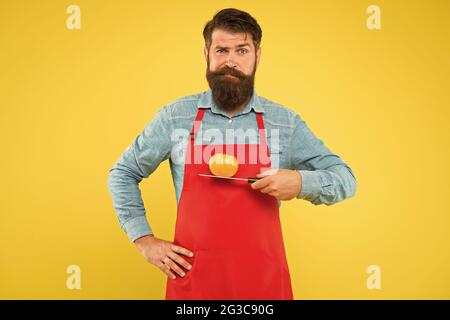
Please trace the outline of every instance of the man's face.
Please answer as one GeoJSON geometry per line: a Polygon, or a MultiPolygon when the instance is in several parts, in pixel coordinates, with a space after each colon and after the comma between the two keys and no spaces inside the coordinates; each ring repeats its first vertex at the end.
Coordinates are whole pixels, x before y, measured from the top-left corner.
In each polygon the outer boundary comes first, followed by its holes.
{"type": "Polygon", "coordinates": [[[226,111],[232,111],[240,107],[250,99],[253,92],[255,72],[259,61],[261,49],[255,50],[252,35],[247,32],[247,36],[243,33],[233,33],[220,29],[213,30],[211,44],[209,50],[205,47],[204,52],[207,63],[207,71],[206,76],[214,98],[216,105],[226,111]]]}

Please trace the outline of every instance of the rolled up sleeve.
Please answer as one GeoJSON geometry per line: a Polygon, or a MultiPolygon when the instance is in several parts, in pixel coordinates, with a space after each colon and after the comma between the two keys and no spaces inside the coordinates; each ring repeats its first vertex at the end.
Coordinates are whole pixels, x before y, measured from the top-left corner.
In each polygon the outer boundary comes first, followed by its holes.
{"type": "Polygon", "coordinates": [[[356,178],[352,170],[338,155],[334,153],[324,145],[323,141],[316,137],[304,121],[296,114],[293,132],[290,144],[290,165],[291,169],[298,170],[302,178],[302,189],[296,198],[306,200],[315,205],[323,204],[327,205],[331,205],[354,196],[356,192],[356,178]]]}

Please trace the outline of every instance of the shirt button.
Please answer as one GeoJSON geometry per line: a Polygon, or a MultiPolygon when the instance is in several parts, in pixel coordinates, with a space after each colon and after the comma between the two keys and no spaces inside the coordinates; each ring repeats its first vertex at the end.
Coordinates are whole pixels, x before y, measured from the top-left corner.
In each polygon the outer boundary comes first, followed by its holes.
{"type": "Polygon", "coordinates": [[[230,120],[229,118],[228,123],[231,124],[233,120],[231,118],[230,120]]]}

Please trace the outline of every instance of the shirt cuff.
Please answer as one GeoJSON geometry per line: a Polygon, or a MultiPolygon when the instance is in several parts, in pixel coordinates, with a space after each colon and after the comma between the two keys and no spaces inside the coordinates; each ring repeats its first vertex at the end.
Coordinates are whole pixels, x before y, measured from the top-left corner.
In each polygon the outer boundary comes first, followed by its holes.
{"type": "Polygon", "coordinates": [[[308,199],[312,198],[310,197],[321,193],[322,188],[321,179],[319,172],[303,170],[298,170],[302,178],[301,186],[301,190],[299,194],[298,194],[296,198],[301,199],[308,199]]]}
{"type": "Polygon", "coordinates": [[[147,235],[153,235],[153,233],[151,229],[145,216],[139,216],[125,222],[122,227],[125,232],[130,240],[133,242],[139,238],[140,238],[147,235]]]}

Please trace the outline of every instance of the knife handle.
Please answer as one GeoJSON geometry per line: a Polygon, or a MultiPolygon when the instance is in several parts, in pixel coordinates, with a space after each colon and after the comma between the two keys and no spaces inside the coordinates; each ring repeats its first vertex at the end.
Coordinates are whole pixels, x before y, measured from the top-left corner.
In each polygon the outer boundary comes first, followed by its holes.
{"type": "Polygon", "coordinates": [[[250,177],[248,179],[247,177],[248,183],[253,183],[261,179],[262,178],[250,177]]]}

